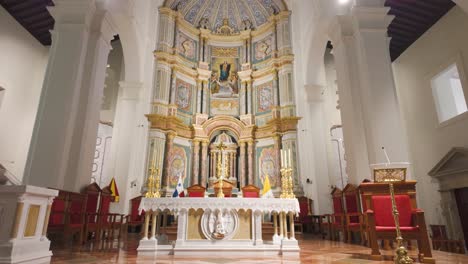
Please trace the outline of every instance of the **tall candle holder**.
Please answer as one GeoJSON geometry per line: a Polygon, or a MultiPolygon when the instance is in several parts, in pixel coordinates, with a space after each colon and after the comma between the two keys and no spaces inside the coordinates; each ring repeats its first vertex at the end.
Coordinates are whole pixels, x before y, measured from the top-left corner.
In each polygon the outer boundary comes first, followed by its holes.
{"type": "Polygon", "coordinates": [[[155,180],[154,176],[155,170],[154,166],[149,169],[150,174],[147,180],[146,187],[147,185],[147,189],[145,194],[145,198],[154,198],[154,190],[155,180]]]}
{"type": "Polygon", "coordinates": [[[219,184],[219,189],[217,195],[218,198],[224,198],[223,185],[224,178],[226,171],[226,159],[225,161],[226,157],[225,152],[226,146],[225,146],[222,141],[219,146],[217,148],[220,150],[217,165],[218,174],[219,184]]]}
{"type": "Polygon", "coordinates": [[[292,164],[291,159],[291,153],[289,149],[287,152],[285,150],[281,150],[281,167],[280,171],[281,177],[281,191],[280,198],[284,198],[288,199],[295,198],[294,191],[293,192],[294,182],[293,184],[292,174],[293,170],[291,164],[292,164]]]}

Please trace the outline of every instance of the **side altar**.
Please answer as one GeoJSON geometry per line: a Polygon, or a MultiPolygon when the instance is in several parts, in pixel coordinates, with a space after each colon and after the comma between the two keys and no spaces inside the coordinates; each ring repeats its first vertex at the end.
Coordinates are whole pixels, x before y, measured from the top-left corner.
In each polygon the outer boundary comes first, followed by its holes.
{"type": "Polygon", "coordinates": [[[299,249],[294,230],[294,216],[300,212],[298,199],[259,198],[143,198],[139,208],[140,212],[145,211],[145,217],[144,234],[137,249],[139,255],[152,254],[157,255],[164,254],[189,255],[210,253],[215,254],[227,254],[231,253],[256,254],[269,252],[274,254],[299,255],[299,249]],[[160,225],[158,216],[168,211],[172,213],[178,218],[177,240],[173,243],[169,243],[165,235],[157,232],[160,225]],[[262,222],[265,215],[269,215],[273,218],[274,234],[271,239],[267,241],[262,239],[262,222]]]}

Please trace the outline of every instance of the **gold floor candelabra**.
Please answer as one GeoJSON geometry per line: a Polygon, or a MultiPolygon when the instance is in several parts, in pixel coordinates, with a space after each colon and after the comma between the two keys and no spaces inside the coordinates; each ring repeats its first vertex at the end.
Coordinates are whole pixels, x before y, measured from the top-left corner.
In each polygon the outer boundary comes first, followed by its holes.
{"type": "Polygon", "coordinates": [[[292,178],[292,168],[288,167],[290,168],[283,168],[280,170],[281,174],[281,187],[282,185],[281,191],[280,198],[295,198],[295,197],[293,189],[294,186],[292,178]]]}
{"type": "Polygon", "coordinates": [[[408,252],[404,245],[403,244],[403,239],[400,228],[399,219],[399,213],[396,205],[393,182],[392,184],[391,180],[389,183],[389,187],[391,196],[392,206],[392,211],[395,223],[397,237],[396,238],[397,244],[397,248],[395,253],[394,262],[396,264],[409,264],[413,263],[413,260],[408,256],[408,252]]]}
{"type": "Polygon", "coordinates": [[[160,183],[159,168],[155,168],[154,166],[149,169],[150,174],[147,180],[147,190],[145,196],[147,198],[160,198],[161,196],[160,191],[159,193],[160,187],[160,183]],[[156,174],[156,179],[155,177],[156,174]]]}

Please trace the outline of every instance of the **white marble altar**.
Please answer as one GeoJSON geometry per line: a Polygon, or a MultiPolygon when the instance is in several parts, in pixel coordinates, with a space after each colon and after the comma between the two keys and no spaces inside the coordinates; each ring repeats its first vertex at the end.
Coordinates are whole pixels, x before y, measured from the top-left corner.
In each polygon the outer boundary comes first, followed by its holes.
{"type": "Polygon", "coordinates": [[[208,254],[235,254],[241,251],[245,254],[259,254],[267,252],[277,254],[299,255],[299,249],[294,230],[294,215],[298,214],[300,210],[297,199],[290,199],[238,198],[143,198],[139,208],[140,212],[145,211],[144,235],[138,247],[138,254],[188,254],[192,255],[197,253],[208,254]],[[177,240],[173,243],[168,243],[166,237],[161,234],[156,234],[158,215],[168,211],[177,216],[178,220],[177,240]],[[274,220],[274,235],[270,241],[262,241],[262,222],[264,214],[272,215],[274,220]],[[289,216],[289,233],[287,226],[289,216]]]}

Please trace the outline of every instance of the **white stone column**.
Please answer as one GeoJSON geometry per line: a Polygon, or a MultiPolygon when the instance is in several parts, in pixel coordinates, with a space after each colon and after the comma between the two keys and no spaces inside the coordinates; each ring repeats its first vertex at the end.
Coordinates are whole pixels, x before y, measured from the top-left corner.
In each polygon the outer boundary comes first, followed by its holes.
{"type": "Polygon", "coordinates": [[[262,221],[263,213],[260,211],[255,211],[254,214],[255,220],[254,218],[255,230],[255,245],[259,245],[263,244],[262,233],[262,221]]]}
{"type": "Polygon", "coordinates": [[[387,26],[394,17],[387,15],[389,9],[376,1],[362,1],[358,0],[353,8],[350,16],[338,17],[330,31],[332,37],[336,62],[340,102],[343,124],[344,141],[350,181],[356,183],[365,178],[371,178],[369,164],[382,163],[387,162],[381,147],[385,147],[392,162],[408,162],[407,140],[400,115],[389,52],[389,39],[387,35],[387,26]]]}
{"type": "Polygon", "coordinates": [[[96,11],[96,5],[94,0],[86,0],[80,1],[64,0],[57,3],[50,11],[55,20],[51,46],[49,60],[29,152],[24,178],[24,183],[46,187],[53,187],[73,191],[78,191],[90,181],[96,141],[100,107],[104,84],[108,55],[111,48],[110,41],[115,33],[109,16],[96,11]]]}
{"type": "Polygon", "coordinates": [[[192,162],[193,160],[192,167],[192,175],[191,184],[193,185],[198,184],[200,183],[199,178],[199,171],[200,165],[199,167],[200,161],[200,141],[198,140],[193,140],[193,153],[192,162]]]}
{"type": "Polygon", "coordinates": [[[113,132],[111,150],[111,155],[112,169],[108,178],[115,177],[116,182],[119,189],[119,193],[121,202],[111,204],[111,211],[117,213],[127,214],[129,207],[128,200],[134,197],[129,197],[131,191],[131,182],[137,179],[138,176],[130,174],[130,168],[132,157],[132,150],[137,132],[138,121],[137,108],[139,97],[142,87],[142,83],[136,82],[129,82],[121,81],[119,84],[119,89],[115,114],[113,132]]]}

